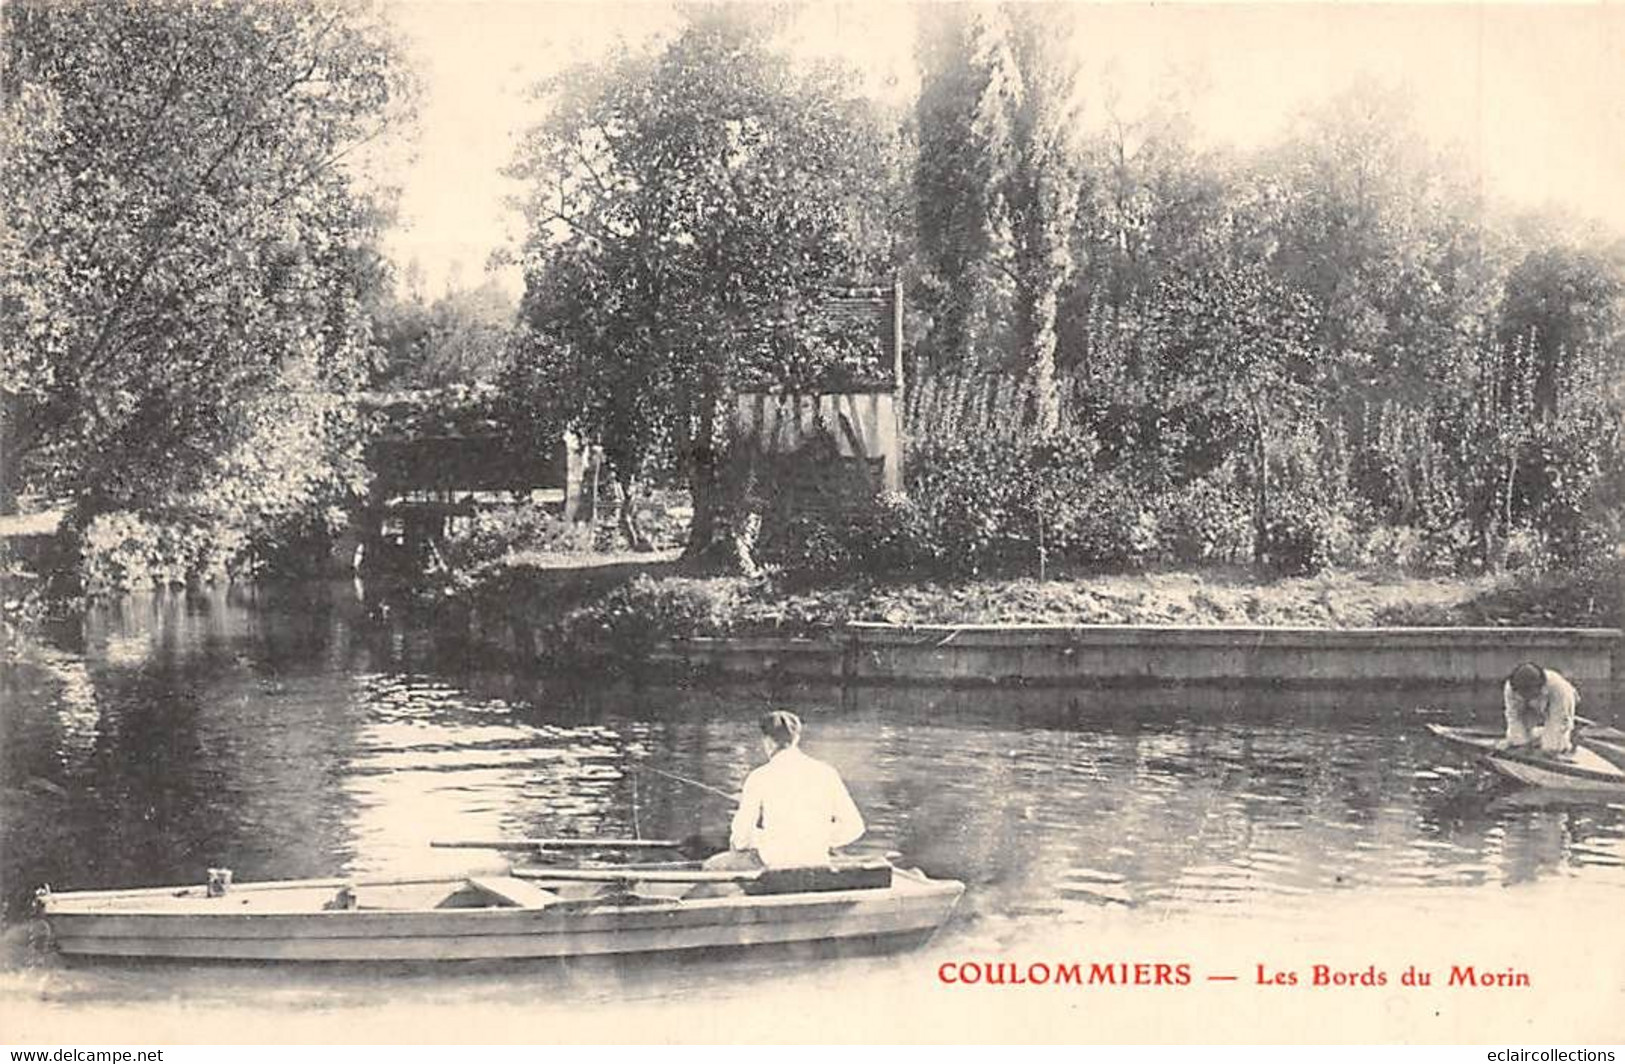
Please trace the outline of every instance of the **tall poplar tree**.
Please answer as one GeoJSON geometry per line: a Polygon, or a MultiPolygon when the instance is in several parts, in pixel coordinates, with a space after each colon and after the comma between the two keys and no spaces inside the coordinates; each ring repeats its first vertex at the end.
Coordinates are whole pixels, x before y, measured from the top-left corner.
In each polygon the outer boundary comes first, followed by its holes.
{"type": "Polygon", "coordinates": [[[1007,108],[1002,104],[1010,64],[1001,58],[1000,21],[992,8],[941,4],[921,10],[917,54],[923,78],[917,105],[918,151],[915,173],[916,209],[924,304],[932,320],[922,345],[932,366],[949,371],[999,366],[1010,353],[1009,308],[1012,295],[1008,275],[995,264],[1007,251],[1006,234],[1000,230],[1000,200],[1010,146],[1007,108]]]}
{"type": "Polygon", "coordinates": [[[1058,306],[1072,271],[1070,248],[1080,189],[1075,70],[1068,55],[1068,13],[1045,7],[965,7],[946,5],[923,12],[918,49],[923,81],[918,107],[919,151],[916,173],[918,225],[926,298],[934,322],[924,344],[934,365],[953,370],[1008,370],[1032,375],[1038,426],[1047,433],[1057,425],[1055,374],[1058,306]]]}

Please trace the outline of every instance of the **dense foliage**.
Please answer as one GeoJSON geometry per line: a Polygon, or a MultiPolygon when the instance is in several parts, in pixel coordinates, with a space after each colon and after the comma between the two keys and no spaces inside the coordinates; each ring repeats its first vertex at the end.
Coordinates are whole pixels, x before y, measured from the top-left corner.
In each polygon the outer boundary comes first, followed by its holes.
{"type": "Polygon", "coordinates": [[[1334,574],[1260,582],[1241,574],[1094,575],[1087,579],[1040,580],[1027,576],[946,581],[845,578],[796,587],[738,577],[698,578],[646,572],[574,599],[534,572],[517,571],[497,605],[525,625],[541,631],[561,662],[589,662],[598,669],[605,659],[635,668],[647,667],[649,651],[664,640],[761,634],[824,637],[852,620],[901,624],[1021,624],[1246,625],[1315,627],[1573,625],[1585,627],[1619,627],[1625,620],[1625,601],[1620,594],[1625,564],[1617,560],[1559,574],[1528,574],[1439,579],[1334,574]]]}
{"type": "Polygon", "coordinates": [[[620,55],[604,65],[569,72],[542,87],[552,114],[524,143],[514,173],[527,185],[523,354],[511,377],[514,387],[535,396],[537,414],[600,444],[624,492],[653,464],[674,470],[693,495],[690,554],[703,557],[729,538],[722,472],[730,397],[745,383],[775,385],[813,376],[845,356],[801,327],[833,280],[876,274],[891,253],[888,139],[874,109],[834,70],[803,71],[774,54],[768,43],[771,23],[718,8],[696,11],[680,35],[653,53],[620,55]]]}
{"type": "MultiPolygon", "coordinates": [[[[1086,82],[1069,51],[1071,14],[1015,4],[922,10],[917,55],[923,81],[900,140],[910,147],[913,217],[868,213],[889,230],[913,281],[906,493],[863,512],[800,513],[761,534],[760,558],[806,577],[849,569],[946,573],[1253,561],[1283,575],[1370,564],[1429,570],[1575,566],[1608,554],[1618,540],[1622,500],[1619,380],[1625,365],[1621,304],[1625,246],[1568,223],[1498,217],[1463,162],[1422,139],[1402,92],[1362,82],[1304,116],[1280,142],[1245,158],[1198,150],[1177,91],[1136,114],[1123,113],[1112,85],[1086,82]],[[1104,106],[1105,122],[1083,121],[1093,96],[1104,106]]],[[[544,139],[550,165],[525,171],[533,185],[530,392],[567,395],[568,420],[610,445],[612,466],[646,470],[657,453],[696,489],[698,543],[716,492],[687,462],[715,452],[716,426],[700,440],[694,395],[725,396],[726,386],[681,393],[693,380],[790,379],[795,360],[704,302],[728,367],[649,341],[682,317],[653,277],[670,284],[698,246],[682,225],[635,206],[669,179],[602,165],[602,145],[634,129],[596,88],[595,111],[576,113],[544,139]],[[620,213],[566,221],[570,203],[616,204],[620,213]],[[633,268],[623,252],[634,233],[653,258],[633,268]],[[646,227],[665,222],[664,245],[646,227]]],[[[642,60],[640,91],[656,92],[659,64],[688,53],[686,93],[721,69],[700,47],[716,24],[703,21],[662,56],[642,60]]],[[[650,114],[672,102],[631,94],[625,65],[607,82],[650,114]]],[[[771,332],[775,303],[735,303],[771,332]]],[[[684,176],[686,195],[720,179],[702,167],[684,176]]],[[[758,37],[732,57],[765,55],[758,37]]],[[[792,154],[817,142],[784,140],[792,154]]]]}
{"type": "MultiPolygon", "coordinates": [[[[910,474],[925,556],[953,572],[1021,562],[1035,571],[1070,546],[1060,515],[1072,504],[1101,514],[1102,531],[1074,559],[1119,564],[1159,558],[1248,557],[1286,574],[1369,562],[1466,571],[1509,564],[1562,568],[1609,555],[1620,538],[1625,362],[1625,243],[1567,222],[1501,217],[1485,202],[1470,168],[1420,137],[1405,95],[1379,84],[1357,84],[1304,117],[1281,142],[1245,158],[1197,150],[1176,90],[1136,115],[1119,111],[1112,88],[1054,70],[1065,54],[1024,49],[1024,7],[947,7],[921,17],[917,179],[918,299],[927,310],[909,404],[910,474]],[[1013,219],[1069,225],[1066,256],[1049,257],[1059,302],[1053,369],[1017,327],[1034,312],[1016,284],[1013,219]],[[1105,99],[1105,122],[1034,156],[1022,110],[1079,108],[1086,90],[1105,99]],[[1076,176],[1076,203],[1011,214],[1012,174],[1033,167],[1076,176]],[[1097,448],[1054,504],[1038,502],[1051,432],[1092,438],[1097,448]],[[981,403],[1013,369],[1024,376],[1003,402],[981,403]]],[[[1064,39],[1071,14],[1048,11],[1049,39],[1064,39]]]]}
{"type": "Polygon", "coordinates": [[[920,147],[915,177],[925,298],[937,321],[921,344],[928,360],[939,366],[1005,368],[1032,375],[1032,400],[1042,433],[1054,431],[1058,417],[1055,378],[1061,294],[1072,279],[1075,262],[1072,234],[1082,196],[1081,159],[1076,141],[1080,107],[1076,68],[1069,62],[1070,25],[1031,5],[946,6],[923,14],[918,54],[924,77],[917,108],[920,147]]]}
{"type": "MultiPolygon", "coordinates": [[[[1107,76],[1085,76],[1072,46],[1082,13],[1056,5],[925,5],[918,14],[919,93],[894,112],[866,97],[852,72],[801,62],[783,48],[785,11],[696,6],[668,39],[564,72],[537,88],[546,116],[518,146],[524,294],[517,308],[495,283],[429,298],[410,280],[398,299],[376,246],[390,196],[370,178],[380,142],[410,119],[416,86],[382,10],[348,0],[23,2],[4,5],[0,114],[0,513],[23,491],[66,500],[92,588],[197,579],[292,557],[289,544],[332,533],[362,482],[366,433],[397,414],[410,425],[501,423],[527,453],[551,452],[566,431],[602,452],[627,539],[648,546],[638,521],[652,490],[687,492],[690,558],[732,557],[747,541],[782,571],[812,576],[856,568],[950,575],[1249,562],[1286,575],[1364,564],[1460,572],[1589,570],[1618,552],[1625,492],[1625,241],[1561,217],[1511,217],[1486,200],[1471,167],[1421,136],[1404,92],[1358,83],[1305,114],[1275,143],[1244,154],[1200,149],[1178,86],[1132,112],[1107,76]],[[839,514],[776,510],[777,524],[758,530],[766,466],[729,447],[740,390],[832,390],[863,377],[871,348],[819,316],[833,289],[896,278],[907,286],[906,493],[839,514]],[[372,404],[367,388],[434,398],[372,404]]],[[[477,567],[526,547],[575,548],[587,534],[516,511],[486,516],[445,544],[457,563],[477,567]]]]}
{"type": "Polygon", "coordinates": [[[115,526],[132,530],[185,513],[177,529],[229,528],[231,544],[278,537],[278,524],[305,522],[358,476],[356,424],[347,397],[371,360],[369,300],[385,274],[374,241],[383,218],[380,191],[361,180],[366,151],[410,114],[414,88],[387,23],[375,10],[336,0],[231,3],[13,3],[4,7],[3,134],[0,138],[0,267],[7,295],[0,305],[0,384],[7,438],[6,498],[23,489],[71,499],[89,546],[115,526]],[[99,514],[129,515],[95,531],[99,514]]]}
{"type": "Polygon", "coordinates": [[[447,388],[491,383],[497,379],[509,360],[516,309],[513,298],[493,279],[471,289],[452,289],[430,301],[419,287],[409,286],[403,297],[382,302],[374,316],[378,356],[371,373],[374,388],[407,389],[447,388]]]}
{"type": "Polygon", "coordinates": [[[586,552],[593,548],[593,530],[528,504],[483,510],[455,525],[448,536],[443,552],[444,562],[450,567],[471,571],[507,560],[521,551],[555,554],[586,552]]]}

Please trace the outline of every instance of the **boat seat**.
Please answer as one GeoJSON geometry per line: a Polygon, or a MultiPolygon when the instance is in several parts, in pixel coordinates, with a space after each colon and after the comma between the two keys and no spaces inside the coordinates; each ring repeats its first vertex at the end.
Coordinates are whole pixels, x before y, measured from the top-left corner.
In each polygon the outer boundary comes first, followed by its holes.
{"type": "Polygon", "coordinates": [[[832,866],[822,867],[815,866],[772,869],[765,870],[754,880],[743,883],[744,892],[750,895],[841,891],[863,889],[885,889],[891,887],[893,867],[886,861],[842,861],[832,866]]]}
{"type": "Polygon", "coordinates": [[[559,896],[553,892],[536,886],[523,880],[507,876],[482,876],[467,878],[467,884],[483,898],[505,907],[538,908],[550,906],[559,900],[559,896]]]}
{"type": "Polygon", "coordinates": [[[653,906],[672,907],[681,906],[681,898],[665,895],[656,895],[623,890],[599,891],[588,897],[560,900],[550,907],[555,910],[565,912],[583,912],[623,907],[648,907],[653,906]]]}

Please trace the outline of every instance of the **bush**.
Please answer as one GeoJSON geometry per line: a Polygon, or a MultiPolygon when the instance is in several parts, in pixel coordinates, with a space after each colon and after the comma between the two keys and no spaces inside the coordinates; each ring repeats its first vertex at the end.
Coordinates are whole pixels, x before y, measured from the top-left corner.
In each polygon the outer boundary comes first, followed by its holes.
{"type": "Polygon", "coordinates": [[[85,592],[92,595],[210,582],[227,577],[246,566],[249,543],[247,533],[224,522],[186,514],[152,515],[125,510],[96,515],[78,533],[81,578],[85,592]]]}
{"type": "Polygon", "coordinates": [[[1322,572],[1331,566],[1334,531],[1334,515],[1322,504],[1308,499],[1287,497],[1277,500],[1266,525],[1265,563],[1275,572],[1290,576],[1307,576],[1322,572]]]}
{"type": "Polygon", "coordinates": [[[1235,485],[1214,476],[1194,481],[1159,498],[1156,507],[1162,552],[1170,560],[1187,563],[1243,561],[1252,557],[1254,529],[1250,502],[1235,485]]]}
{"type": "Polygon", "coordinates": [[[923,563],[946,572],[971,574],[1000,563],[1016,552],[1024,530],[1030,538],[1033,532],[1030,511],[1031,478],[1028,457],[1017,445],[983,441],[962,441],[923,449],[911,456],[909,494],[916,504],[918,517],[916,547],[923,563]]]}
{"type": "Polygon", "coordinates": [[[1161,532],[1158,514],[1136,489],[1120,477],[1109,475],[1094,480],[1079,492],[1062,498],[1051,513],[1042,515],[1036,523],[1045,529],[1045,545],[1050,557],[1085,566],[1109,565],[1138,567],[1161,553],[1161,532]]]}
{"type": "Polygon", "coordinates": [[[1413,571],[1423,569],[1424,550],[1421,532],[1413,527],[1377,525],[1355,533],[1345,554],[1334,554],[1334,560],[1341,564],[1358,568],[1375,568],[1387,571],[1413,571]]]}
{"type": "Polygon", "coordinates": [[[1610,628],[1625,625],[1625,557],[1614,555],[1568,571],[1554,572],[1525,572],[1467,603],[1467,618],[1470,623],[1491,623],[1506,625],[1610,628]]]}
{"type": "Polygon", "coordinates": [[[475,569],[503,560],[515,552],[530,550],[542,552],[572,553],[591,549],[593,532],[590,527],[573,523],[538,507],[523,505],[477,512],[466,524],[460,524],[447,536],[443,560],[453,569],[475,569]]]}
{"type": "Polygon", "coordinates": [[[1527,450],[1518,488],[1528,493],[1532,523],[1542,531],[1544,552],[1550,565],[1559,568],[1582,568],[1610,556],[1619,534],[1619,511],[1607,497],[1604,463],[1617,457],[1601,441],[1580,431],[1566,432],[1543,426],[1527,450]]]}
{"type": "Polygon", "coordinates": [[[657,579],[641,573],[594,602],[568,614],[561,623],[560,637],[567,647],[592,656],[611,651],[621,654],[642,654],[660,640],[677,637],[725,635],[731,629],[747,593],[749,581],[738,577],[697,578],[667,577],[657,579]]]}
{"type": "Polygon", "coordinates": [[[756,556],[758,560],[794,578],[814,578],[839,575],[855,567],[868,552],[865,525],[848,515],[804,512],[767,527],[757,545],[756,556]]]}
{"type": "Polygon", "coordinates": [[[1096,441],[1087,434],[1072,432],[1047,443],[978,439],[925,447],[911,455],[909,492],[912,501],[909,550],[920,564],[960,576],[992,569],[1031,568],[1038,560],[1040,546],[1052,556],[1098,561],[1137,557],[1144,551],[1145,513],[1116,481],[1099,482],[1095,475],[1096,441]]]}
{"type": "MultiPolygon", "coordinates": [[[[1084,434],[1066,434],[1051,443],[963,439],[917,449],[909,457],[909,496],[883,496],[872,508],[841,514],[807,512],[766,530],[756,553],[787,576],[820,576],[863,570],[873,573],[927,572],[952,578],[1001,571],[1032,571],[1041,560],[1085,566],[1139,566],[1165,553],[1161,508],[1126,475],[1096,472],[1094,438],[1084,434]]],[[[1238,519],[1230,508],[1218,507],[1211,529],[1186,532],[1191,537],[1206,533],[1222,550],[1245,549],[1246,541],[1237,541],[1236,526],[1249,535],[1244,511],[1238,519]]],[[[1195,492],[1188,504],[1191,526],[1209,498],[1222,494],[1215,487],[1205,495],[1195,492]]]]}
{"type": "Polygon", "coordinates": [[[342,534],[349,525],[350,517],[344,508],[335,505],[285,516],[257,530],[251,537],[249,550],[255,573],[285,578],[322,578],[350,569],[351,557],[335,558],[335,549],[342,534]]]}
{"type": "Polygon", "coordinates": [[[872,573],[899,573],[917,568],[925,558],[921,513],[906,496],[888,493],[877,498],[872,506],[843,512],[806,510],[765,528],[757,547],[757,558],[792,580],[846,575],[857,569],[872,573]]]}

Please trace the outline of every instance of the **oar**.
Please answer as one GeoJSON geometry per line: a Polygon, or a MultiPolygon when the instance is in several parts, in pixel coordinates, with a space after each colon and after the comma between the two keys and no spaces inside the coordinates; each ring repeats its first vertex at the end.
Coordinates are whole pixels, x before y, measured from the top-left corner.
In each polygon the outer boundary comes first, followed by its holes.
{"type": "Polygon", "coordinates": [[[540,881],[620,882],[685,883],[749,882],[760,878],[763,870],[737,871],[682,870],[590,869],[542,869],[516,868],[508,873],[515,878],[540,881]]]}
{"type": "Polygon", "coordinates": [[[687,840],[607,838],[596,839],[584,838],[513,838],[509,839],[470,839],[432,840],[429,846],[437,848],[474,848],[498,850],[560,849],[681,849],[688,845],[687,840]]]}
{"type": "Polygon", "coordinates": [[[1582,716],[1575,716],[1575,729],[1588,738],[1617,742],[1625,739],[1625,732],[1615,727],[1599,724],[1595,721],[1582,716]]]}

